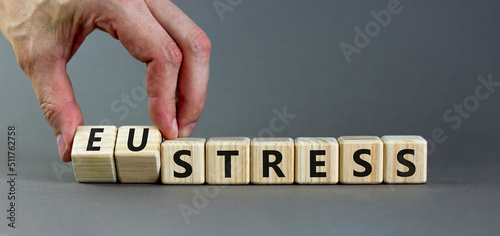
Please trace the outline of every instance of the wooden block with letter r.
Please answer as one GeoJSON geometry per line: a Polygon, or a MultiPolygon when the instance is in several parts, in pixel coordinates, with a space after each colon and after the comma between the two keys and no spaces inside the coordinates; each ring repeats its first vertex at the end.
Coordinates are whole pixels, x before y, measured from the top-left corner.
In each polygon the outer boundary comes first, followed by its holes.
{"type": "Polygon", "coordinates": [[[344,136],[338,138],[338,141],[340,149],[339,157],[340,161],[340,182],[346,184],[378,184],[382,182],[383,178],[383,144],[380,138],[373,136],[344,136]]]}
{"type": "Polygon", "coordinates": [[[427,179],[427,141],[420,136],[385,135],[381,138],[384,144],[384,183],[425,183],[427,179]]]}
{"type": "Polygon", "coordinates": [[[206,140],[203,138],[178,138],[174,140],[165,140],[161,145],[161,181],[165,184],[203,184],[205,181],[205,146],[206,140]]]}
{"type": "Polygon", "coordinates": [[[115,152],[115,157],[117,173],[119,181],[123,183],[153,183],[158,181],[160,170],[160,145],[162,141],[162,135],[158,128],[154,126],[121,126],[118,130],[115,152]]]}
{"type": "Polygon", "coordinates": [[[294,182],[294,141],[290,138],[254,138],[251,142],[251,182],[255,184],[290,184],[294,182]]]}
{"type": "Polygon", "coordinates": [[[250,139],[245,137],[215,137],[208,140],[206,144],[206,182],[209,184],[248,184],[250,181],[250,139]]]}
{"type": "Polygon", "coordinates": [[[116,126],[79,126],[76,131],[73,143],[71,155],[72,159],[75,177],[78,182],[117,182],[115,167],[114,152],[117,130],[116,126]]]}
{"type": "Polygon", "coordinates": [[[319,138],[321,137],[311,138],[300,137],[295,139],[295,182],[301,184],[334,184],[338,182],[339,175],[338,154],[338,141],[334,138],[319,138]]]}

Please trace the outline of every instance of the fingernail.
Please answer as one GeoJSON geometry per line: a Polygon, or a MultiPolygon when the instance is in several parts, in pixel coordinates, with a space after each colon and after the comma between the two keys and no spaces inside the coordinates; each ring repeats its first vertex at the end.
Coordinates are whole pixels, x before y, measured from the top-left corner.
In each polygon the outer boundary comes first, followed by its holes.
{"type": "Polygon", "coordinates": [[[174,135],[177,139],[178,135],[178,125],[177,120],[175,117],[174,120],[172,122],[172,127],[173,129],[174,135]]]}
{"type": "Polygon", "coordinates": [[[179,138],[180,137],[190,137],[194,130],[195,130],[197,123],[198,122],[195,122],[187,125],[181,130],[179,138]]]}
{"type": "Polygon", "coordinates": [[[64,139],[62,135],[63,134],[59,134],[59,136],[58,134],[56,138],[57,140],[57,144],[60,158],[62,159],[63,157],[64,151],[66,147],[64,139]]]}

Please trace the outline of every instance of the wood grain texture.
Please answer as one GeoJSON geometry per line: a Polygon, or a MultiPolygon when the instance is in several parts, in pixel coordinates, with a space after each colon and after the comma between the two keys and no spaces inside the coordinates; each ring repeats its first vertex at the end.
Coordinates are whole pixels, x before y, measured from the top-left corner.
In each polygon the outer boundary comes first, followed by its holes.
{"type": "Polygon", "coordinates": [[[423,137],[419,136],[386,135],[381,138],[384,144],[384,182],[387,183],[425,183],[427,179],[427,142],[423,137]],[[407,161],[411,162],[412,164],[406,163],[404,165],[398,161],[398,153],[401,153],[401,158],[403,158],[407,161]],[[409,168],[413,163],[413,169],[409,168]],[[403,150],[409,150],[405,151],[401,152],[403,150]],[[413,154],[409,153],[413,151],[413,154]],[[398,177],[398,171],[400,172],[398,177]]]}
{"type": "Polygon", "coordinates": [[[340,151],[339,155],[340,173],[340,182],[346,184],[378,184],[382,182],[383,178],[383,144],[380,138],[373,136],[344,136],[338,138],[338,140],[340,151]],[[360,150],[368,150],[371,154],[361,154],[357,157],[361,158],[356,164],[355,157],[355,153],[360,150]],[[368,173],[368,169],[360,164],[361,163],[365,164],[369,163],[368,168],[372,168],[368,173]],[[365,176],[355,176],[356,172],[368,175],[365,176]]]}
{"type": "Polygon", "coordinates": [[[153,183],[159,181],[160,165],[160,147],[162,140],[161,132],[154,126],[121,126],[118,130],[115,152],[115,160],[118,178],[119,181],[123,183],[153,183]],[[132,137],[132,141],[134,151],[129,148],[129,138],[132,137]],[[147,130],[147,139],[143,140],[145,130],[147,130]],[[131,130],[133,130],[133,136],[129,136],[131,135],[131,130]]]}
{"type": "Polygon", "coordinates": [[[114,155],[114,151],[117,129],[115,126],[79,126],[76,131],[71,154],[75,177],[78,182],[116,182],[116,176],[114,155]],[[93,132],[94,140],[89,146],[89,138],[93,128],[97,132],[93,132]],[[87,150],[90,145],[90,150],[87,150]]]}
{"type": "Polygon", "coordinates": [[[334,184],[338,182],[339,176],[338,153],[338,143],[335,138],[321,137],[300,137],[295,139],[295,182],[301,184],[334,184]],[[311,173],[311,162],[313,165],[313,170],[311,173]]]}
{"type": "Polygon", "coordinates": [[[250,139],[245,137],[215,137],[209,139],[206,144],[206,182],[209,184],[248,184],[250,181],[250,139]],[[227,161],[225,156],[217,154],[220,151],[237,151],[238,154],[230,157],[229,164],[227,161]],[[226,169],[226,165],[230,165],[230,169],[226,169]]]}
{"type": "Polygon", "coordinates": [[[180,138],[173,140],[166,140],[161,145],[161,181],[165,184],[203,184],[205,181],[205,146],[206,140],[203,138],[180,138]],[[180,165],[174,161],[174,155],[180,150],[185,150],[190,152],[190,155],[180,155],[180,160],[189,164],[190,168],[192,168],[192,173],[186,177],[175,177],[175,172],[182,174],[187,172],[186,168],[180,165]]]}
{"type": "MultiPolygon", "coordinates": [[[[251,142],[251,182],[255,184],[290,184],[294,182],[294,141],[290,138],[254,138],[251,142]],[[273,152],[278,151],[282,158],[281,162],[277,163],[277,167],[285,177],[279,177],[275,169],[271,167],[266,168],[267,170],[264,170],[264,164],[265,158],[264,151],[271,151],[273,152]],[[268,171],[268,177],[264,177],[264,173],[268,171]]],[[[278,158],[274,155],[267,155],[269,159],[269,162],[275,163],[278,158]]]]}

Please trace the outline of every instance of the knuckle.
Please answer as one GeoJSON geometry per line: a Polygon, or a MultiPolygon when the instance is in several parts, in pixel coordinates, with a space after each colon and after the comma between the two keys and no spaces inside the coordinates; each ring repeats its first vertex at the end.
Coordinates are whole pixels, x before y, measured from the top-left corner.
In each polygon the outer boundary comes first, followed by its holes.
{"type": "Polygon", "coordinates": [[[195,54],[196,57],[204,58],[208,58],[210,55],[211,49],[212,47],[210,39],[208,37],[205,32],[198,27],[196,27],[188,34],[187,41],[190,51],[195,54]]]}
{"type": "Polygon", "coordinates": [[[179,69],[182,63],[183,57],[181,49],[178,46],[174,41],[171,41],[167,43],[164,54],[165,58],[172,66],[179,69]]]}
{"type": "Polygon", "coordinates": [[[34,61],[31,57],[25,56],[22,54],[17,56],[17,61],[20,67],[24,72],[28,74],[29,70],[30,72],[34,66],[35,59],[34,61]]]}
{"type": "Polygon", "coordinates": [[[14,50],[16,53],[16,57],[18,64],[23,71],[28,75],[32,72],[35,66],[37,56],[35,55],[34,54],[33,50],[30,50],[29,47],[20,47],[16,46],[14,46],[14,50]]]}
{"type": "Polygon", "coordinates": [[[59,107],[55,105],[49,101],[41,101],[40,106],[45,117],[47,121],[51,126],[56,123],[57,123],[57,118],[60,111],[58,108],[59,107]]]}
{"type": "Polygon", "coordinates": [[[46,47],[42,46],[35,48],[29,44],[23,44],[19,45],[16,45],[13,47],[16,55],[17,62],[20,67],[30,79],[38,72],[42,71],[46,71],[53,67],[59,58],[55,54],[54,50],[46,47]]]}

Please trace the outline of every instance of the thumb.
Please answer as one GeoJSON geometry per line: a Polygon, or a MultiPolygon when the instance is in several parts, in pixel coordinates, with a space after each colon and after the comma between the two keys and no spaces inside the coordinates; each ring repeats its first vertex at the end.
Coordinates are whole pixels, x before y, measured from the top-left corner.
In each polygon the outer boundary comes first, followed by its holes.
{"type": "Polygon", "coordinates": [[[66,60],[59,60],[49,64],[49,66],[41,66],[37,65],[27,74],[32,84],[44,115],[46,119],[52,128],[56,137],[60,157],[62,161],[67,162],[71,161],[71,152],[74,135],[77,127],[83,124],[83,117],[79,106],[76,101],[71,82],[66,72],[66,60]],[[44,70],[36,69],[38,67],[44,70]]]}

